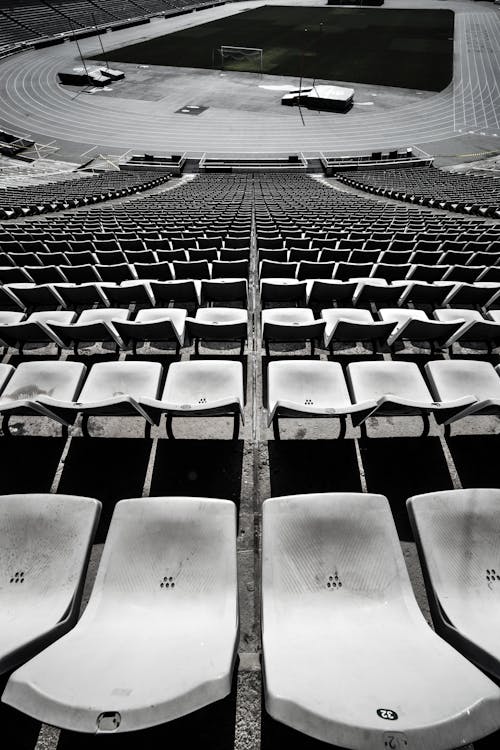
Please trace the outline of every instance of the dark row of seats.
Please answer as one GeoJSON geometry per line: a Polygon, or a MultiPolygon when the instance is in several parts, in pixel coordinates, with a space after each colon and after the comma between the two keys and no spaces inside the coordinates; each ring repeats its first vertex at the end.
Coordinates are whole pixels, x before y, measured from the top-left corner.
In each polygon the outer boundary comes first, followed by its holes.
{"type": "Polygon", "coordinates": [[[389,282],[410,279],[417,281],[453,281],[462,282],[489,281],[496,282],[500,280],[500,267],[496,265],[483,265],[479,266],[464,264],[431,265],[423,263],[357,262],[312,262],[308,261],[292,262],[285,262],[269,260],[262,260],[259,266],[259,274],[261,279],[269,278],[282,279],[289,278],[301,280],[314,279],[334,279],[343,281],[370,277],[383,279],[389,282]]]}
{"type": "Polygon", "coordinates": [[[405,201],[410,203],[457,212],[495,218],[500,218],[500,190],[497,177],[483,174],[479,175],[449,173],[430,166],[388,170],[364,170],[353,172],[347,172],[337,175],[340,181],[374,194],[405,201]]]}
{"type": "Polygon", "coordinates": [[[124,281],[145,280],[168,281],[234,278],[247,278],[249,265],[247,260],[229,261],[214,261],[210,263],[204,260],[194,261],[183,261],[179,260],[144,263],[113,263],[111,257],[108,263],[84,263],[76,265],[44,266],[0,267],[0,285],[19,283],[55,284],[67,282],[80,284],[99,281],[120,283],[124,281]]]}
{"type": "Polygon", "coordinates": [[[18,217],[37,215],[79,207],[127,196],[150,189],[168,181],[169,176],[159,172],[137,172],[125,171],[112,171],[102,174],[77,180],[58,181],[41,185],[5,188],[0,188],[0,219],[6,220],[18,217]]]}

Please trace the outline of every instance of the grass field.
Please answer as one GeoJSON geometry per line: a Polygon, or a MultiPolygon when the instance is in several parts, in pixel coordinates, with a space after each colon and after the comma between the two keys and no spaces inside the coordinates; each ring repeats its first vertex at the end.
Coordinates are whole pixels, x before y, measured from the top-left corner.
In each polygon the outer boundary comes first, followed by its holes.
{"type": "MultiPolygon", "coordinates": [[[[263,48],[263,71],[268,74],[321,79],[364,83],[436,91],[442,90],[452,79],[454,14],[447,10],[417,10],[370,8],[265,6],[109,52],[107,56],[111,61],[197,68],[212,68],[215,50],[223,45],[263,48]]],[[[253,58],[225,65],[226,69],[255,72],[257,65],[253,58]]]]}

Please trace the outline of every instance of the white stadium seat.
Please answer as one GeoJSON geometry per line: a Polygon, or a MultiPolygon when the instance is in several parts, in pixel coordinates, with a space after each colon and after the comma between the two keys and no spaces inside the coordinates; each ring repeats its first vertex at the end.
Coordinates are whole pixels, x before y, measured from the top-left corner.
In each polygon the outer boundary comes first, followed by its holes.
{"type": "Polygon", "coordinates": [[[319,740],[355,750],[371,750],[382,747],[411,747],[423,750],[449,750],[491,733],[500,726],[500,689],[431,630],[426,623],[415,600],[387,499],[380,495],[341,493],[279,497],[264,501],[262,567],[264,682],[266,709],[276,719],[319,740]]]}
{"type": "Polygon", "coordinates": [[[176,719],[222,698],[230,692],[238,635],[237,577],[236,566],[236,513],[234,504],[225,500],[184,497],[165,497],[124,500],[116,505],[93,590],[85,612],[73,630],[11,675],[3,696],[4,702],[46,723],[74,731],[91,733],[130,732],[176,719]]]}
{"type": "Polygon", "coordinates": [[[500,373],[488,362],[461,359],[439,360],[429,362],[424,366],[434,397],[440,400],[457,400],[467,396],[474,395],[474,402],[453,414],[448,415],[444,422],[446,424],[471,415],[490,414],[496,415],[500,414],[500,373]]]}
{"type": "Polygon", "coordinates": [[[498,680],[500,676],[500,646],[498,636],[500,621],[500,606],[496,590],[500,587],[499,543],[500,535],[500,489],[463,489],[429,493],[409,498],[407,505],[422,564],[425,570],[433,620],[438,633],[473,662],[498,680]]]}
{"type": "Polygon", "coordinates": [[[268,386],[268,424],[273,424],[276,437],[279,437],[278,417],[325,417],[345,419],[348,414],[356,414],[358,418],[367,418],[377,407],[377,400],[365,401],[354,404],[351,400],[343,373],[341,364],[337,362],[310,360],[283,360],[270,362],[267,370],[268,386]]]}
{"type": "Polygon", "coordinates": [[[5,673],[29,658],[70,629],[76,623],[90,549],[97,526],[101,505],[97,500],[81,497],[51,494],[0,495],[0,564],[4,579],[0,589],[0,673],[5,673]]]}

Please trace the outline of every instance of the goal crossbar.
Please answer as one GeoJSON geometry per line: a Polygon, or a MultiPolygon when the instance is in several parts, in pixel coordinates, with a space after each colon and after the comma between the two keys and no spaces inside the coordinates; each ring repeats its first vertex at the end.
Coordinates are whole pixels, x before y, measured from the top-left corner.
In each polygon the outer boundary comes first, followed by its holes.
{"type": "Polygon", "coordinates": [[[223,52],[227,51],[236,52],[240,51],[247,52],[253,52],[257,53],[262,54],[263,50],[262,48],[246,47],[238,46],[222,45],[218,48],[223,52]]]}

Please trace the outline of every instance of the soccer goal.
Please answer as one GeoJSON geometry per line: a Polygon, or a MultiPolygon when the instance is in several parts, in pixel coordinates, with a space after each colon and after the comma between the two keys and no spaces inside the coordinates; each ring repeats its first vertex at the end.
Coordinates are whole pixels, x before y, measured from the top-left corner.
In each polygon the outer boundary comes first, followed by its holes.
{"type": "Polygon", "coordinates": [[[263,70],[263,48],[258,48],[222,45],[214,50],[213,63],[214,67],[220,67],[221,70],[229,69],[238,70],[243,70],[247,72],[259,72],[262,76],[263,70]]]}

